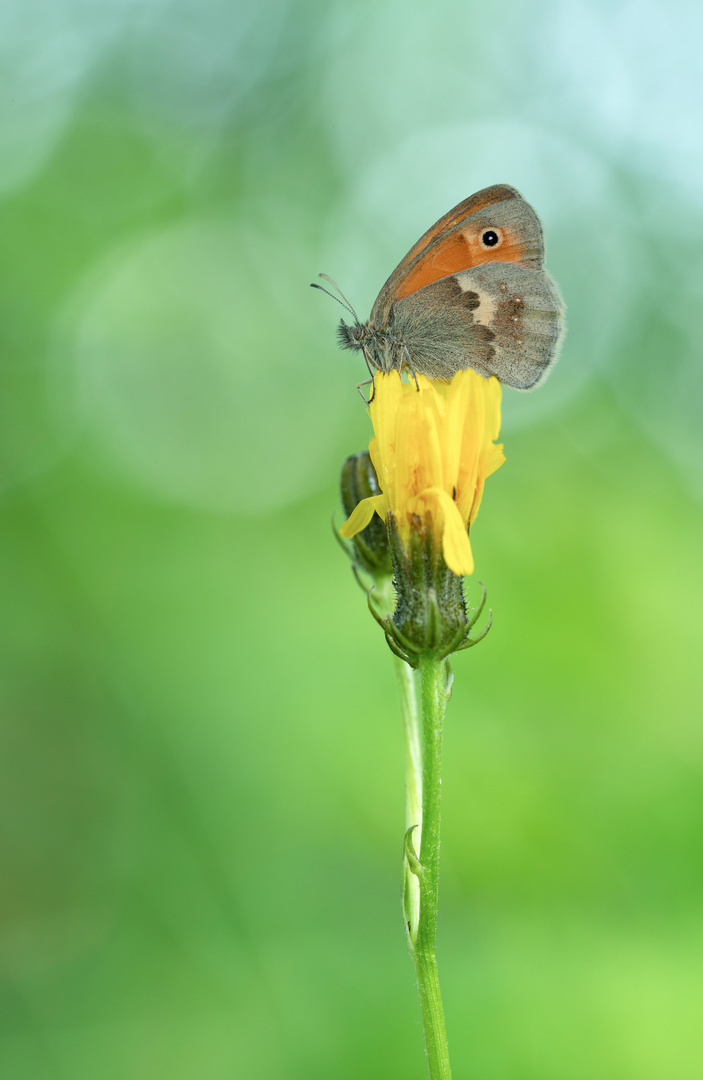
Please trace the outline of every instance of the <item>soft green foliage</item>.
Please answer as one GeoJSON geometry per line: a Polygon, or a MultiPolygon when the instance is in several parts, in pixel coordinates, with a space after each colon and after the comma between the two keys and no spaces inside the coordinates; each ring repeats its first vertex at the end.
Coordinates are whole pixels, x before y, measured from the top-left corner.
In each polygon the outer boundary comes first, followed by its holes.
{"type": "Polygon", "coordinates": [[[404,752],[392,659],[329,529],[341,461],[367,444],[370,426],[354,386],[366,373],[334,343],[336,304],[307,288],[319,270],[333,274],[365,319],[378,289],[410,244],[450,205],[489,182],[514,183],[544,216],[549,268],[566,296],[570,328],[562,358],[546,387],[533,395],[506,394],[506,466],[491,480],[472,539],[478,579],[486,582],[495,625],[480,648],[454,658],[455,686],[445,728],[439,959],[454,1075],[486,1080],[698,1080],[703,1052],[703,737],[702,733],[703,487],[699,8],[678,0],[666,5],[401,3],[164,3],[10,2],[2,15],[0,181],[0,950],[3,968],[0,1059],[11,1080],[422,1080],[422,1029],[400,918],[404,752]]]}

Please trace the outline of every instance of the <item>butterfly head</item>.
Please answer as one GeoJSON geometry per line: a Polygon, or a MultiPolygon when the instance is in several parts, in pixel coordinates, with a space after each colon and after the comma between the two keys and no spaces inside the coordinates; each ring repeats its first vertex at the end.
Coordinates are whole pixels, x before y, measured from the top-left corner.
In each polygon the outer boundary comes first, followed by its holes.
{"type": "Polygon", "coordinates": [[[339,344],[341,348],[357,351],[363,349],[370,341],[372,334],[367,324],[362,324],[356,321],[352,324],[346,324],[342,318],[337,329],[337,335],[339,344]]]}

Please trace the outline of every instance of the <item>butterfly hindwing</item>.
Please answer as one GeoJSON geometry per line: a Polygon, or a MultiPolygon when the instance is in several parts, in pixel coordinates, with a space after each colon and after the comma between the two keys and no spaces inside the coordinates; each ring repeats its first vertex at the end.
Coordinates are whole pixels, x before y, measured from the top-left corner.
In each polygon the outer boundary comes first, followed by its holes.
{"type": "Polygon", "coordinates": [[[458,370],[471,367],[484,375],[496,375],[502,383],[524,391],[539,384],[556,356],[562,327],[562,302],[554,286],[544,271],[510,263],[493,262],[444,277],[396,301],[390,313],[390,324],[407,349],[415,371],[436,379],[450,379],[458,370]]]}

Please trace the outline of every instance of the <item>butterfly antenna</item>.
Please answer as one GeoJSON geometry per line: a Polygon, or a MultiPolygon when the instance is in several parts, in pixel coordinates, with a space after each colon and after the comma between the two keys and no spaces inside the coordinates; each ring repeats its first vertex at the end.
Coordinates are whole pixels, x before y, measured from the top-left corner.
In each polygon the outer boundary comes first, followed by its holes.
{"type": "Polygon", "coordinates": [[[358,317],[352,306],[336,282],[328,274],[321,273],[319,276],[326,281],[335,289],[353,315],[357,323],[359,322],[358,317]]]}
{"type": "Polygon", "coordinates": [[[321,291],[337,301],[351,313],[358,323],[358,319],[356,314],[349,304],[345,302],[323,287],[315,283],[311,283],[311,287],[315,288],[321,291]]]}

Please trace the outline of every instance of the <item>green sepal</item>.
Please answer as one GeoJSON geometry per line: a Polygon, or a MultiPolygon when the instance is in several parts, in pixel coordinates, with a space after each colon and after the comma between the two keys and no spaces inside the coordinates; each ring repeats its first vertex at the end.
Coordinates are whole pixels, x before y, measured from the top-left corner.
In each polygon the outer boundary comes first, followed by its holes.
{"type": "Polygon", "coordinates": [[[486,601],[486,590],[483,584],[481,598],[469,617],[463,590],[463,580],[448,568],[430,529],[418,519],[411,529],[409,547],[403,545],[394,514],[388,513],[387,524],[397,600],[393,618],[376,618],[384,630],[387,642],[394,653],[416,669],[422,656],[432,656],[439,660],[445,659],[453,653],[471,647],[485,637],[492,623],[492,613],[484,630],[472,638],[471,632],[482,612],[486,601]]]}

